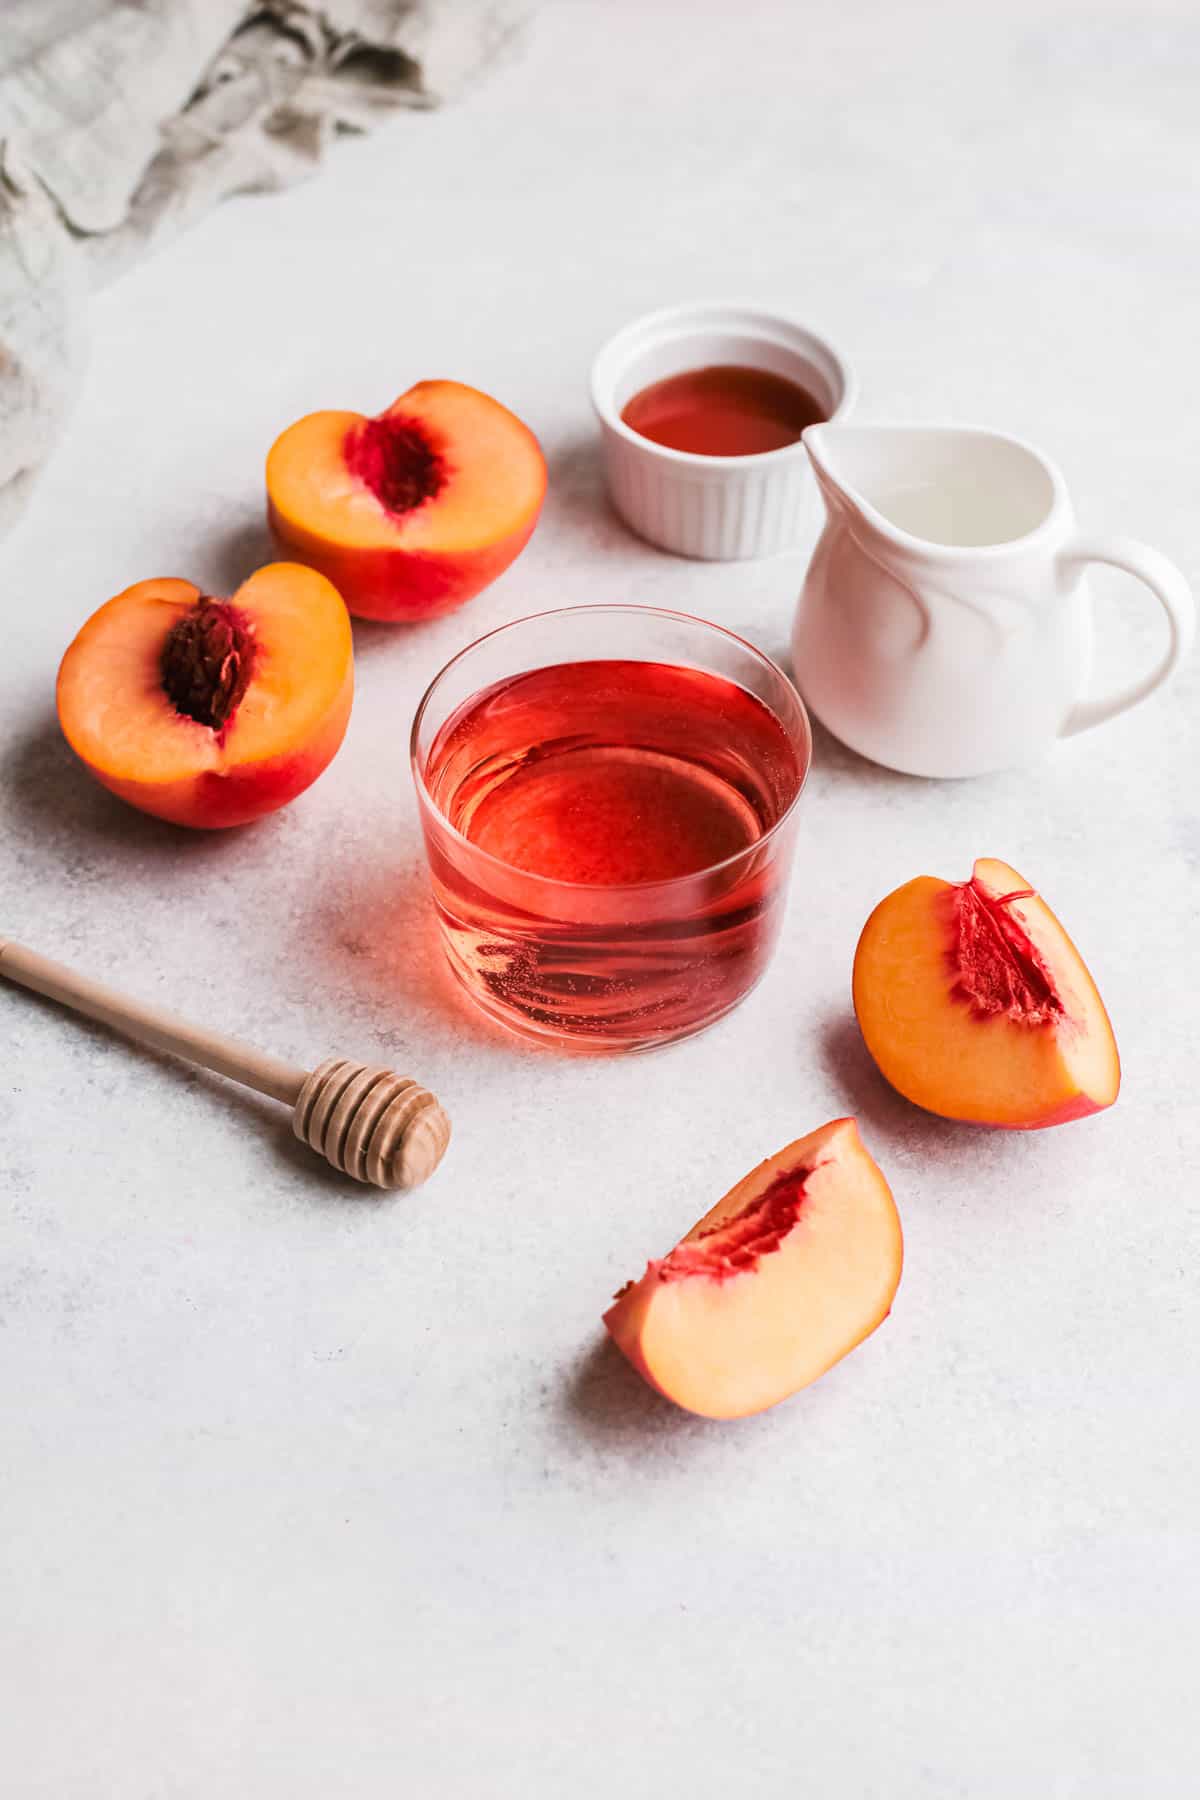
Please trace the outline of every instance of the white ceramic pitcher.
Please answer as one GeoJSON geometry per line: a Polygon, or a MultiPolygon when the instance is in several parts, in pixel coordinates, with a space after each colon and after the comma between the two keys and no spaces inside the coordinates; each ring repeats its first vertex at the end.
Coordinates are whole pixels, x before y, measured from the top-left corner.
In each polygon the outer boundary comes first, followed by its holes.
{"type": "Polygon", "coordinates": [[[1135,705],[1165,681],[1188,651],[1194,631],[1194,605],[1185,577],[1160,553],[1131,539],[1078,533],[1062,475],[1043,455],[1014,438],[973,428],[819,424],[803,433],[828,514],[804,584],[793,632],[793,672],[807,704],[835,735],[862,755],[908,774],[941,777],[974,775],[1026,762],[1056,738],[1088,729],[1135,705]],[[1085,699],[1092,663],[1092,617],[1084,570],[1089,563],[1108,563],[1137,577],[1161,603],[1171,631],[1167,654],[1150,675],[1100,699],[1085,699]]]}

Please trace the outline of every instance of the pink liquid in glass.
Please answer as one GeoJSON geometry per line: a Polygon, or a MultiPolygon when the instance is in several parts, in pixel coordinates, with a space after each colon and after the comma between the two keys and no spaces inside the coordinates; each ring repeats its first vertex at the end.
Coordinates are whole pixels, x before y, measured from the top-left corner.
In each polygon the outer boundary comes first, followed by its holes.
{"type": "Polygon", "coordinates": [[[447,719],[431,745],[423,775],[438,810],[467,842],[426,827],[436,900],[452,968],[480,1005],[516,1028],[603,1048],[664,1041],[700,1029],[734,1005],[761,974],[776,935],[790,849],[790,832],[772,832],[798,793],[805,772],[793,741],[768,706],[731,680],[704,670],[649,661],[596,660],[561,664],[518,674],[476,694],[447,719]]]}

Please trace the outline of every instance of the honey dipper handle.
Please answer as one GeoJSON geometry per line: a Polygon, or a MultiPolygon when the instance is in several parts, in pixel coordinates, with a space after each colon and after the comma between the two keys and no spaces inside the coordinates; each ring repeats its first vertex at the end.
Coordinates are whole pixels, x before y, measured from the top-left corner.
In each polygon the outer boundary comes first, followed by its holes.
{"type": "Polygon", "coordinates": [[[307,1072],[216,1032],[194,1026],[171,1013],[141,1003],[15,943],[0,941],[0,975],[157,1049],[166,1051],[293,1106],[307,1077],[307,1072]]]}

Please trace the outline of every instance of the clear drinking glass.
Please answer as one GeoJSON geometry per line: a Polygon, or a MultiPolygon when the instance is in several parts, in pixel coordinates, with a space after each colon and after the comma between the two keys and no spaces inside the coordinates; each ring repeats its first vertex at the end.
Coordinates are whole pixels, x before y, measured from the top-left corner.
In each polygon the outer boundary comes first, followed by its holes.
{"type": "Polygon", "coordinates": [[[764,972],[778,935],[795,837],[798,801],[811,759],[811,731],[802,702],[784,672],[752,646],[718,626],[682,614],[628,605],[594,605],[541,614],[499,628],[462,651],[434,678],[413,720],[411,754],[439,924],[451,970],[484,1013],[521,1035],[561,1047],[598,1051],[643,1049],[695,1034],[742,1000],[764,972]]]}

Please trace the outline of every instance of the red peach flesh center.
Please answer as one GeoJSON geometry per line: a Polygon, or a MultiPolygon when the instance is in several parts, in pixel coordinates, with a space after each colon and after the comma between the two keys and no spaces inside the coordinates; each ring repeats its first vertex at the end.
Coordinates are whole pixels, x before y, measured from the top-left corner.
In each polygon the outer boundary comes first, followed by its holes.
{"type": "Polygon", "coordinates": [[[1014,901],[1032,897],[1033,890],[1025,889],[998,897],[988,894],[975,879],[952,889],[955,941],[950,961],[958,979],[952,992],[979,1016],[1005,1014],[1030,1025],[1052,1024],[1065,1010],[1046,965],[1029,937],[1009,909],[1014,901]]]}
{"type": "Polygon", "coordinates": [[[443,458],[435,448],[421,422],[395,414],[384,414],[353,427],[345,439],[344,454],[348,469],[367,486],[386,510],[394,514],[409,513],[440,494],[449,476],[443,458]]]}
{"type": "Polygon", "coordinates": [[[804,1202],[806,1184],[813,1171],[805,1166],[778,1174],[765,1191],[734,1216],[700,1233],[695,1239],[677,1245],[657,1267],[658,1279],[667,1282],[702,1275],[721,1281],[755,1269],[762,1257],[778,1250],[798,1220],[804,1202]]]}

